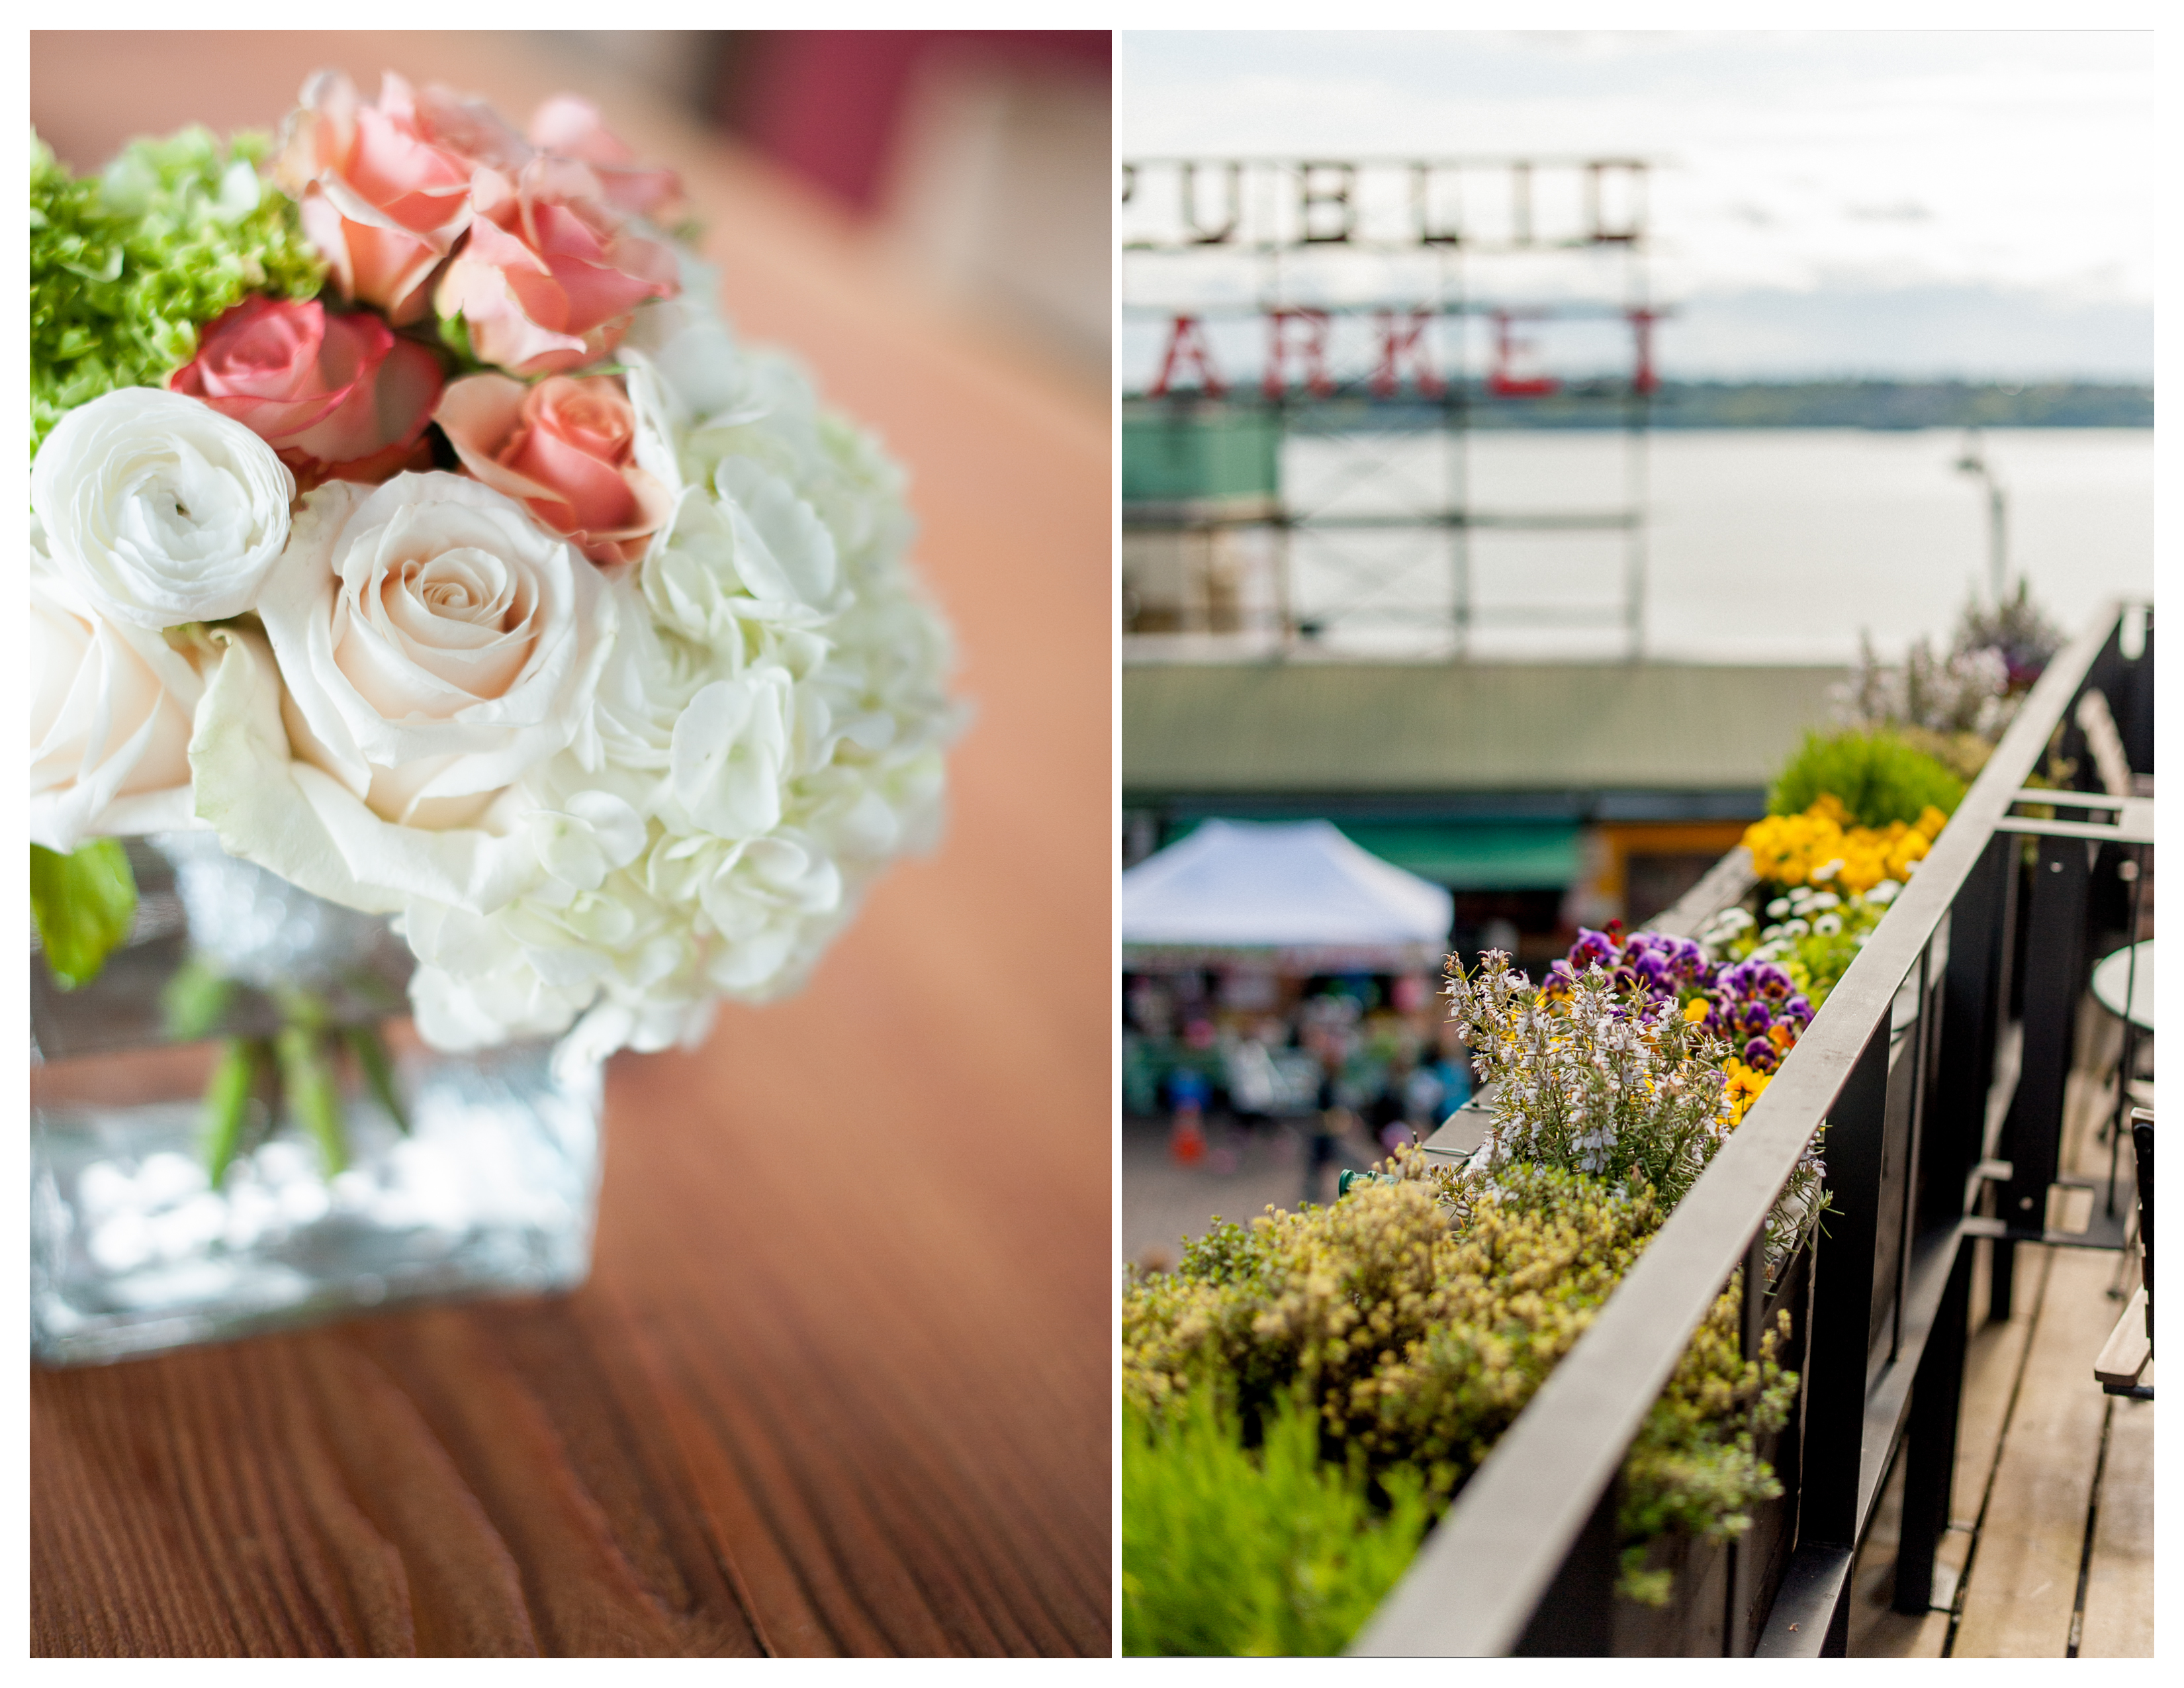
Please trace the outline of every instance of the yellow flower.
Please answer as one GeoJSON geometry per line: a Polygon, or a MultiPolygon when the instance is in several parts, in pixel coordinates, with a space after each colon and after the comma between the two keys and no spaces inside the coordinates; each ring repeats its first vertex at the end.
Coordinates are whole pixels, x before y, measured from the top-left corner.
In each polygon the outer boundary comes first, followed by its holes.
{"type": "Polygon", "coordinates": [[[1725,1094],[1731,1124],[1738,1123],[1752,1104],[1768,1086],[1771,1075],[1758,1072],[1736,1057],[1731,1056],[1723,1065],[1727,1081],[1725,1094]]]}
{"type": "Polygon", "coordinates": [[[1685,1007],[1683,1017],[1688,1022],[1696,1022],[1704,1018],[1708,1011],[1708,1003],[1705,998],[1696,998],[1685,1007]]]}
{"type": "Polygon", "coordinates": [[[1832,861],[1841,864],[1828,878],[1830,885],[1849,894],[1864,894],[1885,878],[1906,879],[1909,863],[1923,857],[1947,821],[1939,810],[1929,805],[1914,825],[1897,821],[1883,830],[1850,826],[1848,811],[1833,794],[1823,793],[1802,815],[1769,816],[1748,827],[1743,838],[1760,879],[1787,887],[1814,883],[1814,873],[1832,861]]]}

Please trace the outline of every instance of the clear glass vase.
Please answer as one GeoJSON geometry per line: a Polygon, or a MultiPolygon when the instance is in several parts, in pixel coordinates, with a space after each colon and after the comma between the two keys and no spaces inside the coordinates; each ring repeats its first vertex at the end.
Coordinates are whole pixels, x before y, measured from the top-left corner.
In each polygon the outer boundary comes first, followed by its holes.
{"type": "Polygon", "coordinates": [[[35,950],[31,957],[31,1341],[34,1358],[50,1365],[98,1362],[302,1323],[417,1299],[572,1289],[588,1273],[599,1153],[599,1075],[557,1067],[544,1040],[454,1056],[423,1045],[404,1017],[410,955],[386,922],[329,905],[220,851],[209,833],[129,842],[141,900],[130,938],[89,984],[64,993],[35,950]]]}

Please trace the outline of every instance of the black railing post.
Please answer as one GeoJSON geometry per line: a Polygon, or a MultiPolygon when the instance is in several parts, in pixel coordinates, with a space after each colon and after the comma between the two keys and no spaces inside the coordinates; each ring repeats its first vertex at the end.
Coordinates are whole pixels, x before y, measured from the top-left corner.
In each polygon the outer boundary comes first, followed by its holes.
{"type": "Polygon", "coordinates": [[[1992,836],[1953,904],[1936,1066],[1937,1078],[1923,1139],[1925,1164],[1921,1224],[1947,1223],[1959,1215],[1965,1182],[1983,1154],[1987,1104],[2007,1016],[2007,968],[2014,944],[2016,838],[2009,834],[1992,836]]]}
{"type": "Polygon", "coordinates": [[[1809,1387],[1811,1392],[1802,1461],[1799,1546],[1819,1543],[1855,1546],[1861,1488],[1864,1418],[1877,1294],[1892,1293],[1893,1284],[1875,1283],[1880,1228],[1888,1217],[1880,1212],[1891,1031],[1884,1010],[1828,1114],[1825,1150],[1831,1208],[1816,1251],[1809,1387]]]}
{"type": "Polygon", "coordinates": [[[2141,654],[2130,663],[2120,725],[2129,761],[2135,772],[2151,773],[2153,770],[2153,616],[2151,605],[2143,608],[2144,627],[2141,654]]]}
{"type": "MultiPolygon", "coordinates": [[[[2073,1058],[2077,1006],[2086,986],[2084,956],[2086,900],[2090,879],[2087,843],[2080,838],[2044,838],[2040,840],[2031,890],[2021,1067],[2006,1132],[2012,1175],[2003,1193],[2001,1218],[2015,1232],[2044,1231],[2048,1190],[2056,1178],[2068,1076],[2073,1058]]],[[[1998,1239],[1995,1249],[1997,1283],[2013,1245],[1998,1239]]]]}
{"type": "Polygon", "coordinates": [[[1918,1614],[1931,1609],[1935,1554],[1949,1520],[1968,1330],[1969,1295],[1974,1253],[1969,1239],[1958,1236],[1947,1288],[1914,1375],[1903,1454],[1904,1472],[1900,1532],[1892,1604],[1897,1613],[1918,1614]]]}

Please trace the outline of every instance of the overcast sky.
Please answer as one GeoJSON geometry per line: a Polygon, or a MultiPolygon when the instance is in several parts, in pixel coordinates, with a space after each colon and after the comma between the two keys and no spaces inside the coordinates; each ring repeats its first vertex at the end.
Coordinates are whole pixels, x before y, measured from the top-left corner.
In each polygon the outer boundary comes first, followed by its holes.
{"type": "Polygon", "coordinates": [[[1118,36],[1115,60],[1117,131],[1122,154],[1640,153],[1663,163],[1652,192],[1656,294],[1688,307],[1664,332],[1665,373],[1692,376],[1875,374],[2148,379],[2153,375],[2153,213],[2164,188],[2155,172],[2153,48],[2148,32],[1458,33],[1128,32],[1118,36]]]}

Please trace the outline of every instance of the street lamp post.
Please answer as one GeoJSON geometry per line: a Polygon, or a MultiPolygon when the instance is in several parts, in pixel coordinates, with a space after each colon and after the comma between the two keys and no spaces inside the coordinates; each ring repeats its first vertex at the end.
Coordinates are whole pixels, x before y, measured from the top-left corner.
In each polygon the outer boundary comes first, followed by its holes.
{"type": "Polygon", "coordinates": [[[1984,457],[1979,429],[1968,430],[1963,450],[1954,466],[1957,471],[1978,477],[1986,486],[1988,501],[1989,562],[1992,597],[1997,610],[2003,607],[2006,575],[2006,521],[2005,494],[1984,457]]]}

